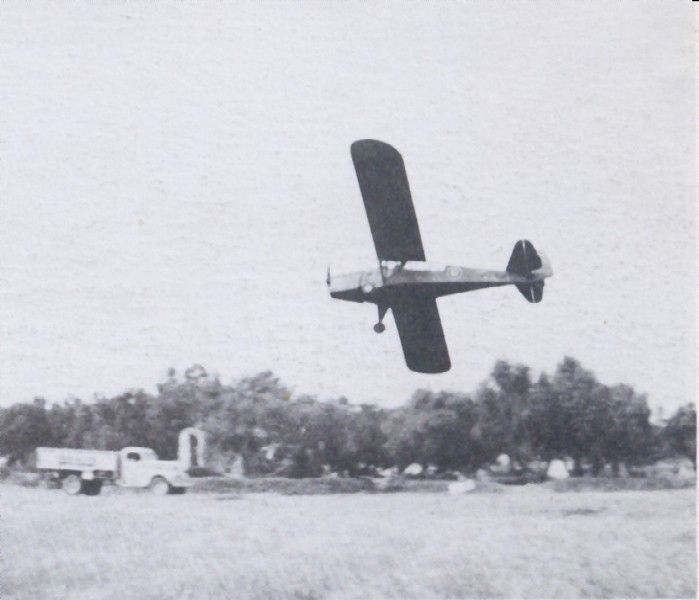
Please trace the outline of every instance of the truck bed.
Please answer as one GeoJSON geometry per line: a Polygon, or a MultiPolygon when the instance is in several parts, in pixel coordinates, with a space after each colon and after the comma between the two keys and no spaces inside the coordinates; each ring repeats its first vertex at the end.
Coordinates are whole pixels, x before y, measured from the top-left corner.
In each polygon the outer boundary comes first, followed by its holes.
{"type": "Polygon", "coordinates": [[[61,448],[40,447],[36,449],[37,457],[37,469],[43,470],[72,471],[110,471],[116,473],[118,468],[118,453],[111,451],[61,448]]]}

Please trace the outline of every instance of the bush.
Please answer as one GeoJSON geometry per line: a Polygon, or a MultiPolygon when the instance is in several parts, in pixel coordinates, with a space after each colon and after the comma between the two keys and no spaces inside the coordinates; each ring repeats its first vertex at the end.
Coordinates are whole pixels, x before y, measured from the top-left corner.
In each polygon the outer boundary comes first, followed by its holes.
{"type": "Polygon", "coordinates": [[[193,493],[215,493],[222,492],[261,493],[270,492],[291,495],[344,494],[348,493],[371,492],[375,490],[375,486],[372,480],[368,478],[309,478],[295,479],[271,477],[269,478],[235,479],[219,478],[206,478],[197,482],[189,489],[193,493]]]}
{"type": "Polygon", "coordinates": [[[547,482],[543,485],[556,492],[571,492],[604,491],[612,492],[619,491],[658,490],[675,489],[682,489],[695,487],[696,479],[689,479],[673,477],[633,478],[582,477],[547,482]]]}

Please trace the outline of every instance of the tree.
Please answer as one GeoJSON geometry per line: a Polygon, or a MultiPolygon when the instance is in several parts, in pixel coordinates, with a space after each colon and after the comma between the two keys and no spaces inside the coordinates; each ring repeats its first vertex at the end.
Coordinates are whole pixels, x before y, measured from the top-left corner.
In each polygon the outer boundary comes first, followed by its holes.
{"type": "Polygon", "coordinates": [[[420,425],[421,415],[409,407],[403,407],[391,410],[383,425],[383,430],[386,440],[384,447],[391,463],[395,465],[401,471],[414,462],[424,463],[424,454],[422,450],[422,434],[420,425]]]}
{"type": "Polygon", "coordinates": [[[385,446],[387,455],[401,470],[413,462],[417,462],[425,468],[432,464],[440,470],[465,469],[470,470],[477,468],[482,461],[482,454],[480,442],[471,436],[477,418],[474,404],[467,395],[446,392],[434,393],[424,390],[419,390],[414,393],[407,406],[391,411],[384,422],[385,446]]]}
{"type": "Polygon", "coordinates": [[[386,417],[386,411],[371,405],[362,404],[359,412],[353,413],[347,442],[349,451],[356,469],[367,468],[369,469],[387,465],[387,460],[385,449],[386,436],[382,427],[386,417]]]}
{"type": "Polygon", "coordinates": [[[645,462],[651,455],[653,444],[653,432],[650,420],[651,411],[648,407],[645,395],[637,395],[633,387],[622,384],[609,388],[609,408],[610,418],[604,442],[604,453],[606,460],[611,462],[613,473],[618,474],[620,464],[635,465],[645,462]]]}
{"type": "Polygon", "coordinates": [[[609,390],[598,382],[592,372],[582,368],[581,364],[572,358],[566,356],[555,372],[550,392],[555,396],[556,407],[563,413],[558,423],[563,430],[558,433],[559,439],[563,440],[563,451],[574,459],[574,475],[582,475],[582,462],[585,458],[591,461],[594,475],[599,472],[604,463],[605,442],[611,421],[609,406],[609,390]]]}
{"type": "Polygon", "coordinates": [[[179,430],[189,426],[201,426],[210,433],[207,449],[217,468],[225,469],[242,456],[248,474],[286,473],[298,476],[318,475],[326,468],[352,475],[367,473],[379,466],[396,465],[402,469],[414,462],[442,470],[474,471],[505,451],[515,463],[525,464],[531,458],[573,457],[578,475],[586,461],[597,474],[608,460],[616,471],[621,464],[636,464],[651,459],[658,438],[669,451],[686,455],[695,462],[696,415],[693,404],[679,410],[657,436],[651,424],[646,397],[627,385],[604,386],[574,358],[565,357],[551,378],[544,374],[533,384],[528,366],[497,361],[488,378],[473,395],[443,391],[417,390],[404,406],[390,410],[367,405],[354,406],[344,397],[322,403],[312,396],[292,396],[291,391],[269,370],[226,385],[198,364],[187,368],[181,377],[171,368],[153,396],[137,389],[87,404],[75,398],[47,409],[42,400],[0,409],[0,451],[13,461],[24,460],[38,444],[117,450],[130,445],[151,447],[164,459],[176,458],[179,430]]]}
{"type": "Polygon", "coordinates": [[[536,383],[531,387],[529,395],[529,410],[527,418],[527,428],[529,432],[532,449],[536,456],[546,461],[565,456],[567,449],[567,431],[565,414],[561,406],[560,397],[556,393],[548,376],[543,372],[536,383]]]}
{"type": "Polygon", "coordinates": [[[505,361],[497,361],[491,373],[491,378],[496,384],[495,396],[494,400],[498,408],[497,413],[497,433],[500,437],[499,444],[500,449],[510,457],[513,462],[524,464],[533,457],[533,444],[529,416],[529,394],[531,386],[530,369],[524,365],[511,365],[505,361]]]}
{"type": "Polygon", "coordinates": [[[667,422],[662,432],[662,436],[666,441],[671,451],[683,456],[689,457],[696,471],[696,411],[694,403],[691,403],[687,405],[679,408],[673,416],[667,422]]]}
{"type": "Polygon", "coordinates": [[[272,444],[286,443],[293,432],[294,419],[290,406],[291,392],[271,372],[267,371],[251,377],[243,378],[233,386],[220,386],[210,404],[200,404],[201,415],[200,423],[211,434],[210,440],[212,451],[218,454],[222,462],[230,462],[238,455],[243,455],[247,472],[266,472],[271,466],[260,454],[261,449],[272,444]]]}
{"type": "Polygon", "coordinates": [[[38,446],[49,445],[53,442],[52,430],[49,423],[44,399],[37,398],[32,403],[16,404],[0,412],[0,453],[7,456],[9,465],[18,462],[26,462],[31,452],[38,446]]]}

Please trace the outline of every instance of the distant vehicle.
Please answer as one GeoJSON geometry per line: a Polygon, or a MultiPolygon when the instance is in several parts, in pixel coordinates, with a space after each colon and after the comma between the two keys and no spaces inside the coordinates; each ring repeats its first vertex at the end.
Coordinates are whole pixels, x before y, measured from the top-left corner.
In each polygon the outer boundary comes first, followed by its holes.
{"type": "Polygon", "coordinates": [[[379,263],[379,269],[334,276],[328,271],[327,282],[331,297],[347,301],[375,303],[378,308],[378,321],[373,328],[378,334],[386,330],[382,320],[389,308],[392,310],[407,365],[413,372],[436,373],[449,371],[451,364],[435,299],[445,295],[513,284],[529,302],[536,303],[543,299],[544,279],[553,274],[550,264],[526,239],[516,243],[505,271],[480,270],[456,266],[440,266],[427,264],[403,161],[397,150],[385,143],[374,140],[361,140],[352,144],[351,152],[379,263]]]}
{"type": "Polygon", "coordinates": [[[150,488],[154,494],[163,495],[170,493],[183,492],[193,484],[187,472],[187,466],[180,461],[159,460],[153,449],[142,447],[125,447],[120,452],[96,450],[40,447],[36,449],[37,459],[37,469],[45,480],[58,481],[65,492],[71,495],[83,493],[90,495],[98,495],[105,482],[129,488],[150,488]]]}

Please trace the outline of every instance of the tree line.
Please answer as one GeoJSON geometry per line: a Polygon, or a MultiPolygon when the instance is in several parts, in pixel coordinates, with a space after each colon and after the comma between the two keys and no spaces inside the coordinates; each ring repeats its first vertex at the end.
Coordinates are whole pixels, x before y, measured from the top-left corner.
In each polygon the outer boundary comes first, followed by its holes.
{"type": "Polygon", "coordinates": [[[35,447],[48,446],[117,450],[125,446],[151,446],[162,459],[176,458],[179,430],[197,425],[209,433],[209,458],[217,469],[224,472],[242,457],[246,474],[310,477],[329,472],[352,476],[374,474],[380,468],[395,467],[401,470],[415,462],[436,473],[459,472],[472,473],[506,453],[515,469],[524,470],[534,462],[566,457],[573,461],[575,476],[587,471],[597,476],[607,464],[617,474],[622,465],[631,468],[668,456],[682,455],[696,461],[696,413],[693,403],[682,407],[669,419],[659,424],[651,423],[647,397],[628,385],[605,386],[576,360],[566,356],[551,376],[543,372],[535,381],[529,367],[498,360],[486,381],[472,393],[417,390],[405,404],[392,410],[368,404],[354,405],[344,397],[324,402],[307,395],[296,395],[269,371],[226,384],[197,364],[179,376],[172,368],[153,394],[138,389],[88,403],[76,398],[49,406],[42,398],[0,409],[0,454],[7,457],[8,463],[31,467],[35,447]]]}

